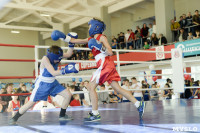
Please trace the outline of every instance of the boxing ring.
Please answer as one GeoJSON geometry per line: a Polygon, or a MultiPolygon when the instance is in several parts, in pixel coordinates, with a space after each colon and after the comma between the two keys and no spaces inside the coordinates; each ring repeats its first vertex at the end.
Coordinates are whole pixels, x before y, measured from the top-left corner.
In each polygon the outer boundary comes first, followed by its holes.
{"type": "MultiPolygon", "coordinates": [[[[200,115],[200,103],[198,99],[187,100],[177,98],[180,96],[176,95],[176,99],[157,101],[148,101],[146,107],[144,115],[143,120],[139,120],[138,113],[133,103],[117,103],[102,105],[99,106],[99,111],[102,117],[100,122],[83,122],[84,117],[86,117],[88,112],[91,111],[91,106],[69,107],[67,110],[67,114],[73,116],[75,120],[69,121],[59,121],[58,117],[60,109],[45,109],[41,110],[29,111],[23,116],[20,118],[17,125],[13,126],[8,125],[8,121],[11,117],[13,113],[0,113],[0,133],[11,132],[15,132],[19,133],[22,132],[26,132],[30,133],[35,132],[41,133],[70,132],[89,133],[87,132],[98,133],[121,133],[144,132],[158,132],[167,133],[179,131],[190,132],[200,132],[200,121],[199,123],[200,115]]],[[[122,74],[121,68],[120,64],[144,64],[148,65],[153,64],[164,64],[162,65],[170,64],[174,64],[170,61],[120,61],[120,56],[119,56],[121,52],[135,52],[156,53],[156,51],[136,50],[113,50],[116,54],[116,63],[118,72],[121,77],[137,77],[141,76],[145,77],[152,76],[160,76],[167,75],[165,76],[173,75],[173,73],[169,74],[143,74],[145,75],[122,74]]],[[[35,59],[26,60],[18,59],[0,59],[0,61],[12,61],[35,62],[35,76],[7,77],[0,77],[1,79],[24,78],[36,78],[38,75],[38,63],[42,61],[38,57],[38,48],[50,48],[47,46],[22,45],[25,47],[34,48],[35,55],[35,59]]],[[[77,78],[81,77],[86,78],[90,78],[92,74],[88,75],[82,74],[81,71],[79,75],[73,74],[62,76],[56,76],[57,79],[77,78]]],[[[96,61],[70,60],[62,60],[61,63],[68,63],[72,62],[81,63],[85,63],[89,62],[93,63],[96,61]]],[[[156,88],[151,90],[160,90],[171,89],[176,91],[176,88],[156,88]]],[[[87,48],[75,48],[75,50],[90,50],[87,48]]],[[[113,90],[107,90],[105,91],[97,91],[98,93],[105,92],[109,92],[113,90]]],[[[171,51],[160,52],[166,54],[171,54],[171,51]]],[[[77,94],[83,93],[82,91],[72,93],[77,94]]],[[[183,87],[186,88],[200,88],[198,87],[183,87]]],[[[136,89],[130,89],[129,91],[138,90],[136,89]]],[[[195,74],[193,73],[182,73],[185,74],[195,74]]],[[[61,47],[64,49],[69,49],[66,47],[61,47]]],[[[193,61],[184,61],[186,63],[193,61]]],[[[15,46],[13,45],[9,45],[10,47],[15,46]]],[[[17,47],[23,46],[15,45],[17,47]]],[[[150,89],[146,88],[145,91],[150,89]]],[[[175,81],[172,79],[173,83],[175,81]]]]}

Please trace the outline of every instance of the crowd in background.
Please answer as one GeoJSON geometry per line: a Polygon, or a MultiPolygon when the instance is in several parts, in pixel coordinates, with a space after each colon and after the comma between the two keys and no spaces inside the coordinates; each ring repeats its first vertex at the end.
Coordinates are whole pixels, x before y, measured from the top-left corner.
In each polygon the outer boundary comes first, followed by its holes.
{"type": "MultiPolygon", "coordinates": [[[[151,85],[144,80],[140,82],[134,77],[133,77],[130,82],[128,79],[124,79],[121,84],[122,88],[127,89],[127,90],[132,89],[130,92],[137,100],[152,101],[161,100],[172,99],[174,94],[172,90],[169,88],[172,88],[172,83],[171,79],[167,78],[165,85],[161,88],[167,88],[164,90],[151,90],[155,88],[160,88],[160,87],[159,83],[155,82],[151,85]],[[148,87],[148,90],[144,90],[142,89],[147,89],[148,87]],[[134,89],[138,89],[135,92],[134,89]]],[[[86,80],[86,81],[78,83],[74,82],[71,83],[73,84],[61,84],[68,89],[69,89],[71,93],[78,91],[83,91],[83,93],[79,94],[73,94],[70,102],[70,106],[87,106],[91,105],[91,101],[90,98],[87,88],[89,81],[86,80]]],[[[27,95],[13,96],[0,96],[0,112],[7,112],[18,111],[20,107],[30,100],[30,95],[25,94],[27,95]]],[[[128,100],[120,94],[112,89],[110,85],[106,82],[106,83],[102,85],[97,87],[96,90],[100,91],[104,91],[111,90],[108,92],[104,92],[98,93],[98,103],[101,104],[119,103],[124,102],[131,102],[128,100]]],[[[49,96],[47,100],[39,103],[37,102],[32,109],[36,110],[46,108],[48,107],[53,108],[60,108],[62,103],[62,97],[58,95],[59,96],[53,97],[49,96]]],[[[19,88],[15,89],[13,89],[13,83],[8,83],[5,88],[1,89],[1,94],[10,94],[27,93],[31,93],[32,91],[33,90],[27,91],[26,89],[26,85],[22,83],[21,82],[19,88]]],[[[185,89],[185,92],[180,95],[180,98],[191,99],[196,98],[200,98],[200,88],[192,88],[190,89],[185,89]]],[[[192,78],[189,80],[185,80],[185,87],[198,86],[199,86],[200,81],[196,81],[192,78]]]]}

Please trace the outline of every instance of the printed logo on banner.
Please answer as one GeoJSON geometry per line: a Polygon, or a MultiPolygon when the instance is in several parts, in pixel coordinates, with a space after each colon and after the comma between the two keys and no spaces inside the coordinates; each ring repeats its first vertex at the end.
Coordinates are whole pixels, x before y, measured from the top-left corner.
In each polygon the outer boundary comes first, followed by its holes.
{"type": "Polygon", "coordinates": [[[200,39],[193,39],[195,40],[190,40],[182,42],[175,43],[175,48],[181,48],[183,50],[184,54],[184,56],[187,56],[200,54],[200,39]]]}
{"type": "Polygon", "coordinates": [[[177,49],[174,53],[174,57],[177,58],[181,57],[180,56],[180,54],[178,50],[177,49]]]}
{"type": "Polygon", "coordinates": [[[160,47],[156,47],[156,60],[163,59],[165,59],[165,54],[163,53],[164,51],[164,46],[158,46],[160,47]]]}

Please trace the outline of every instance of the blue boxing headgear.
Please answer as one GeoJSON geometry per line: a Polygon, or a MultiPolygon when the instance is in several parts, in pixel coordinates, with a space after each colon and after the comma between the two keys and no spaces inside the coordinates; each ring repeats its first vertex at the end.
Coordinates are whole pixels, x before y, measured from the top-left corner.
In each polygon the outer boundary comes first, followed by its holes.
{"type": "Polygon", "coordinates": [[[59,60],[59,62],[62,60],[63,56],[63,51],[60,47],[58,53],[59,54],[56,54],[50,51],[50,49],[47,49],[47,56],[52,64],[56,64],[54,62],[55,60],[59,60]]]}
{"type": "Polygon", "coordinates": [[[88,25],[92,25],[91,26],[89,30],[89,34],[90,36],[94,36],[96,34],[102,34],[105,29],[106,29],[106,25],[101,21],[94,19],[90,20],[88,23],[88,25]]]}

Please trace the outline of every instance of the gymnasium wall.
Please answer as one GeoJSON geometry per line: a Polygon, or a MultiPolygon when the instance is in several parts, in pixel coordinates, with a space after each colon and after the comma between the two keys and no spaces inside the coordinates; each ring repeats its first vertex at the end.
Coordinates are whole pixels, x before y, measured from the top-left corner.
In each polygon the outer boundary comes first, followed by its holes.
{"type": "MultiPolygon", "coordinates": [[[[33,45],[37,45],[39,41],[38,39],[39,34],[38,32],[30,31],[24,31],[20,30],[20,34],[15,34],[11,33],[11,30],[5,29],[0,29],[0,33],[1,35],[0,39],[0,43],[7,44],[16,44],[33,45]]],[[[16,62],[0,62],[0,76],[32,76],[34,67],[34,63],[16,62]]],[[[34,59],[34,49],[32,48],[25,48],[7,47],[0,47],[0,59],[34,59]]],[[[10,80],[0,80],[2,82],[7,82],[12,81],[10,80]]],[[[13,83],[14,82],[19,81],[21,80],[12,80],[13,83]]]]}

